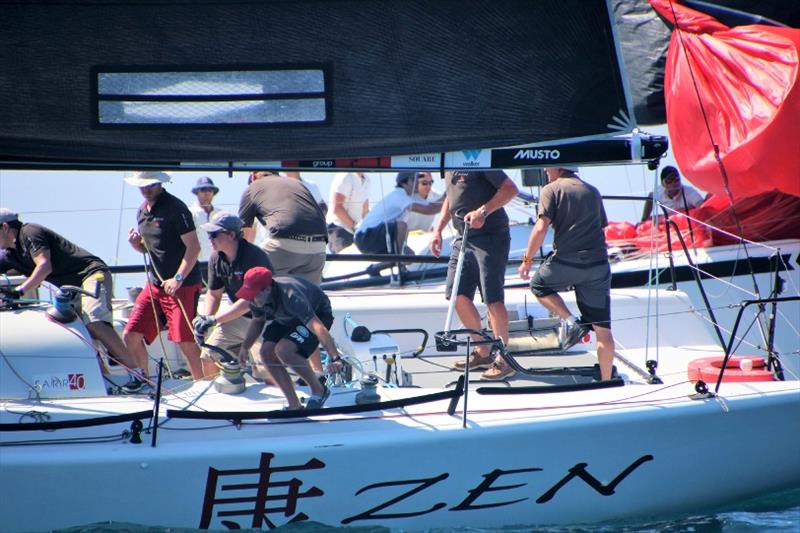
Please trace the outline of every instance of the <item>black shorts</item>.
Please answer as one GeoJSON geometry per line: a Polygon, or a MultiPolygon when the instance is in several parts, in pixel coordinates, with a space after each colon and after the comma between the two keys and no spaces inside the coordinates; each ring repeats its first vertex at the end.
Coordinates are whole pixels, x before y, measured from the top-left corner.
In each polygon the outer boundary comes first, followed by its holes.
{"type": "MultiPolygon", "coordinates": [[[[480,289],[483,301],[487,304],[499,302],[504,302],[504,285],[510,247],[510,232],[506,231],[469,237],[465,253],[464,262],[457,294],[473,300],[476,288],[480,289]]],[[[454,282],[459,253],[461,249],[462,239],[457,237],[453,243],[448,269],[446,289],[446,298],[450,299],[454,282]]]]}
{"type": "MultiPolygon", "coordinates": [[[[276,343],[283,339],[285,339],[293,343],[297,346],[297,352],[303,357],[308,358],[316,349],[319,345],[319,340],[315,333],[307,328],[303,323],[298,320],[288,325],[280,324],[276,320],[267,325],[262,335],[263,342],[269,342],[276,343]]],[[[318,317],[329,331],[334,319],[332,315],[326,313],[318,316],[318,317]]]]}
{"type": "Polygon", "coordinates": [[[391,221],[386,223],[382,223],[377,226],[356,233],[355,238],[355,242],[360,251],[365,254],[379,254],[398,253],[394,250],[395,246],[397,233],[397,221],[391,221]],[[388,230],[391,248],[387,247],[387,226],[388,230]]]}
{"type": "Polygon", "coordinates": [[[551,255],[542,264],[532,277],[530,283],[531,290],[535,296],[540,297],[574,289],[576,293],[576,302],[580,312],[582,321],[610,329],[610,296],[611,274],[608,260],[600,260],[595,256],[580,257],[571,255],[566,259],[551,255]]]}
{"type": "Polygon", "coordinates": [[[327,228],[328,234],[329,248],[332,253],[338,253],[343,249],[353,244],[354,240],[353,233],[342,227],[334,224],[329,224],[327,228]]]}

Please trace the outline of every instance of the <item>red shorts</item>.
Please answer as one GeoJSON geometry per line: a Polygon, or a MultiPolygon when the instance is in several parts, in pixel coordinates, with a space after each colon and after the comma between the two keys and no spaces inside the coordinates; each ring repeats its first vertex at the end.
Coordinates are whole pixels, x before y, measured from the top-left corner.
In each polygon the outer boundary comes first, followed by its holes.
{"type": "Polygon", "coordinates": [[[157,326],[163,327],[163,318],[166,318],[169,339],[174,342],[194,342],[194,335],[191,323],[195,316],[201,288],[201,284],[194,284],[180,287],[174,296],[167,295],[163,288],[148,283],[138,296],[132,310],[125,328],[125,332],[132,331],[142,334],[147,345],[151,344],[156,337],[158,331],[157,326]],[[178,304],[179,299],[183,308],[178,304]]]}

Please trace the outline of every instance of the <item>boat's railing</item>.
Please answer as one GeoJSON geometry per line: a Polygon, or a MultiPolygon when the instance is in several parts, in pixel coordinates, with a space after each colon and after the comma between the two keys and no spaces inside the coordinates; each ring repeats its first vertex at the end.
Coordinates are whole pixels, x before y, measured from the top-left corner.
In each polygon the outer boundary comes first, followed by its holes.
{"type": "MultiPolygon", "coordinates": [[[[724,373],[729,361],[733,354],[733,346],[743,314],[746,308],[752,305],[762,306],[765,304],[771,304],[775,306],[781,303],[795,301],[800,301],[800,296],[792,296],[788,297],[781,297],[763,298],[751,300],[746,300],[741,302],[736,318],[727,343],[723,347],[725,351],[724,359],[716,382],[715,393],[717,393],[723,380],[724,373]]],[[[770,349],[767,366],[770,370],[774,371],[779,380],[784,379],[780,361],[770,349]]]]}

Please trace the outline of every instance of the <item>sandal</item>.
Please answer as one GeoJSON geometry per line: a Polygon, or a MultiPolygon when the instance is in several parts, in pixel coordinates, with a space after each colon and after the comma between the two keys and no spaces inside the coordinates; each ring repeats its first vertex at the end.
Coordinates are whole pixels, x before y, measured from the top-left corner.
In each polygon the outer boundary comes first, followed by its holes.
{"type": "MultiPolygon", "coordinates": [[[[469,370],[481,370],[488,369],[492,366],[494,359],[492,356],[481,356],[477,350],[473,350],[469,358],[469,370]]],[[[453,368],[458,371],[464,371],[466,366],[465,361],[461,360],[454,363],[453,368]]]]}

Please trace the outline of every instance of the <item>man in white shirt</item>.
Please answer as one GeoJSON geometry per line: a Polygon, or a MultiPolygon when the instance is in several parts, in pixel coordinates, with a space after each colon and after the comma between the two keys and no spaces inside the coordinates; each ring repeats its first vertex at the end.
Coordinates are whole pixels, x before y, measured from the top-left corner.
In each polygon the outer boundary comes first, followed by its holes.
{"type": "Polygon", "coordinates": [[[353,243],[356,226],[366,215],[369,209],[369,195],[370,183],[368,178],[364,173],[358,172],[350,173],[337,173],[332,181],[330,191],[329,211],[327,215],[329,248],[332,253],[337,253],[353,243]]]}
{"type": "Polygon", "coordinates": [[[442,202],[430,203],[415,203],[412,196],[416,180],[423,179],[426,173],[420,172],[399,172],[396,178],[396,188],[379,202],[373,208],[363,219],[355,234],[355,243],[361,252],[367,254],[378,254],[399,253],[414,254],[405,245],[407,233],[407,225],[403,218],[407,211],[429,215],[434,215],[440,211],[442,202]]]}
{"type": "MultiPolygon", "coordinates": [[[[421,172],[416,182],[416,190],[411,199],[416,203],[424,204],[429,203],[434,203],[442,201],[444,195],[432,189],[433,179],[429,172],[421,172]]],[[[431,230],[437,214],[429,215],[409,211],[406,215],[405,221],[407,225],[407,229],[409,233],[413,231],[418,230],[426,232],[431,230]]]]}
{"type": "MultiPolygon", "coordinates": [[[[660,177],[661,187],[657,188],[655,192],[655,198],[657,202],[675,211],[679,211],[685,213],[690,209],[697,207],[703,203],[704,199],[697,190],[687,185],[682,185],[680,176],[678,170],[673,166],[667,166],[662,169],[660,177]]],[[[645,204],[642,217],[642,223],[650,218],[653,207],[653,194],[650,194],[648,199],[645,204]]],[[[662,214],[660,209],[652,215],[656,217],[662,214]]]]}
{"type": "MultiPolygon", "coordinates": [[[[195,228],[199,228],[200,226],[209,222],[212,216],[219,211],[212,204],[214,196],[219,192],[219,189],[209,177],[203,176],[198,179],[196,184],[191,191],[197,197],[197,201],[188,207],[194,219],[195,228]]],[[[207,262],[212,251],[210,243],[207,238],[200,238],[200,253],[198,257],[198,262],[207,262]]],[[[207,281],[207,271],[204,267],[201,271],[204,283],[207,281]]]]}

